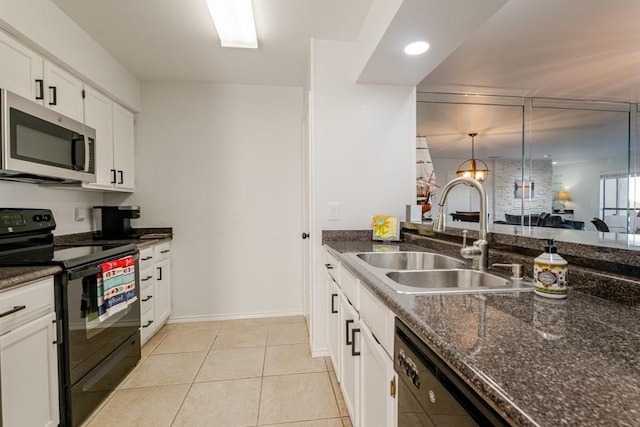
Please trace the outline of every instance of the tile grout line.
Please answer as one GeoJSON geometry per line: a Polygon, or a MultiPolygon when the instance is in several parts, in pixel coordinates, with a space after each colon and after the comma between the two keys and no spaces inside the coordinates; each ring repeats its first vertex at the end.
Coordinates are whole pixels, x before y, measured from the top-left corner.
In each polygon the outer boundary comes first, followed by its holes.
{"type": "Polygon", "coordinates": [[[198,376],[215,342],[216,341],[221,330],[221,327],[216,333],[216,335],[212,341],[204,357],[198,370],[194,376],[192,381],[188,389],[174,416],[171,421],[170,426],[173,426],[190,392],[193,387],[198,376]]]}
{"type": "Polygon", "coordinates": [[[265,338],[265,344],[264,348],[263,359],[262,370],[260,380],[260,387],[258,399],[258,405],[256,417],[256,426],[259,425],[261,405],[261,401],[264,382],[264,376],[266,364],[267,350],[267,346],[269,334],[270,325],[268,323],[267,328],[267,332],[265,338]]]}

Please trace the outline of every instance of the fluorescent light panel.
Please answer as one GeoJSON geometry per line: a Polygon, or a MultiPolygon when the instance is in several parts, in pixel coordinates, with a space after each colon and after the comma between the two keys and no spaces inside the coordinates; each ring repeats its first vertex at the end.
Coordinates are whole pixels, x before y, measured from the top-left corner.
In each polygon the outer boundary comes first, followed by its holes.
{"type": "Polygon", "coordinates": [[[252,4],[252,0],[207,0],[207,5],[220,38],[222,47],[247,48],[257,48],[258,46],[252,4]]]}

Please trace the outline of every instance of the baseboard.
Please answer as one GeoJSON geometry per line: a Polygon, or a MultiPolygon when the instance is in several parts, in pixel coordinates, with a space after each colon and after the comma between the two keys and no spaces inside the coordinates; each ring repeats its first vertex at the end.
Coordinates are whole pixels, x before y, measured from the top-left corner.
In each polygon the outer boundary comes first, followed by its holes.
{"type": "Polygon", "coordinates": [[[329,351],[327,347],[323,347],[325,348],[311,348],[311,353],[312,357],[325,357],[329,356],[329,351]]]}
{"type": "Polygon", "coordinates": [[[254,318],[267,318],[274,317],[297,316],[301,316],[305,314],[301,311],[286,311],[282,312],[268,312],[256,313],[209,315],[187,316],[171,316],[168,321],[168,323],[185,323],[227,320],[232,320],[254,318]]]}

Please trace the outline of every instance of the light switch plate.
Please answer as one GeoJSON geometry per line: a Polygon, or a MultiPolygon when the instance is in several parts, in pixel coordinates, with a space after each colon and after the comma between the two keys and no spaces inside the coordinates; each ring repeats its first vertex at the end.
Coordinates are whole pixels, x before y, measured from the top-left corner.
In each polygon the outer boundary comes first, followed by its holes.
{"type": "Polygon", "coordinates": [[[76,207],[75,210],[75,221],[77,222],[84,221],[87,217],[87,213],[88,209],[84,207],[76,207]]]}
{"type": "Polygon", "coordinates": [[[338,221],[340,216],[340,203],[336,202],[329,202],[327,206],[327,219],[330,221],[338,221]]]}

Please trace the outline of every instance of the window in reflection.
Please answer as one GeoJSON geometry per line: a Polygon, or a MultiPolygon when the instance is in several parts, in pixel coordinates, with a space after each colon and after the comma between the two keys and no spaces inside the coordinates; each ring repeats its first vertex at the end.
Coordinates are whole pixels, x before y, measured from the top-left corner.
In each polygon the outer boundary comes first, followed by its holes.
{"type": "MultiPolygon", "coordinates": [[[[483,184],[489,197],[489,222],[519,225],[597,231],[591,221],[595,218],[608,220],[612,225],[612,231],[635,233],[640,207],[640,178],[635,178],[636,170],[640,172],[636,154],[640,120],[636,105],[626,103],[490,96],[468,96],[452,94],[418,93],[417,114],[417,132],[426,138],[439,186],[456,177],[456,167],[469,156],[468,132],[478,132],[475,157],[485,160],[492,173],[483,184]],[[518,185],[530,184],[536,191],[518,191],[518,185]]],[[[467,221],[478,208],[477,196],[460,185],[452,190],[445,207],[448,219],[467,221]]],[[[431,201],[433,211],[437,210],[438,191],[431,201]]]]}
{"type": "Polygon", "coordinates": [[[629,133],[629,104],[607,103],[608,108],[617,108],[624,111],[597,110],[601,103],[577,102],[557,100],[540,100],[541,106],[537,106],[537,100],[533,100],[531,113],[529,138],[525,143],[525,152],[528,157],[526,174],[534,174],[540,183],[539,187],[551,190],[536,200],[524,200],[523,207],[525,214],[534,215],[541,212],[550,212],[551,226],[558,228],[568,228],[596,230],[591,220],[598,218],[614,225],[616,232],[627,232],[629,133]],[[564,209],[560,209],[558,202],[553,202],[553,196],[562,192],[570,194],[571,201],[564,203],[564,209]],[[599,181],[605,177],[604,185],[599,181]],[[611,183],[606,177],[611,177],[611,183]]]}

